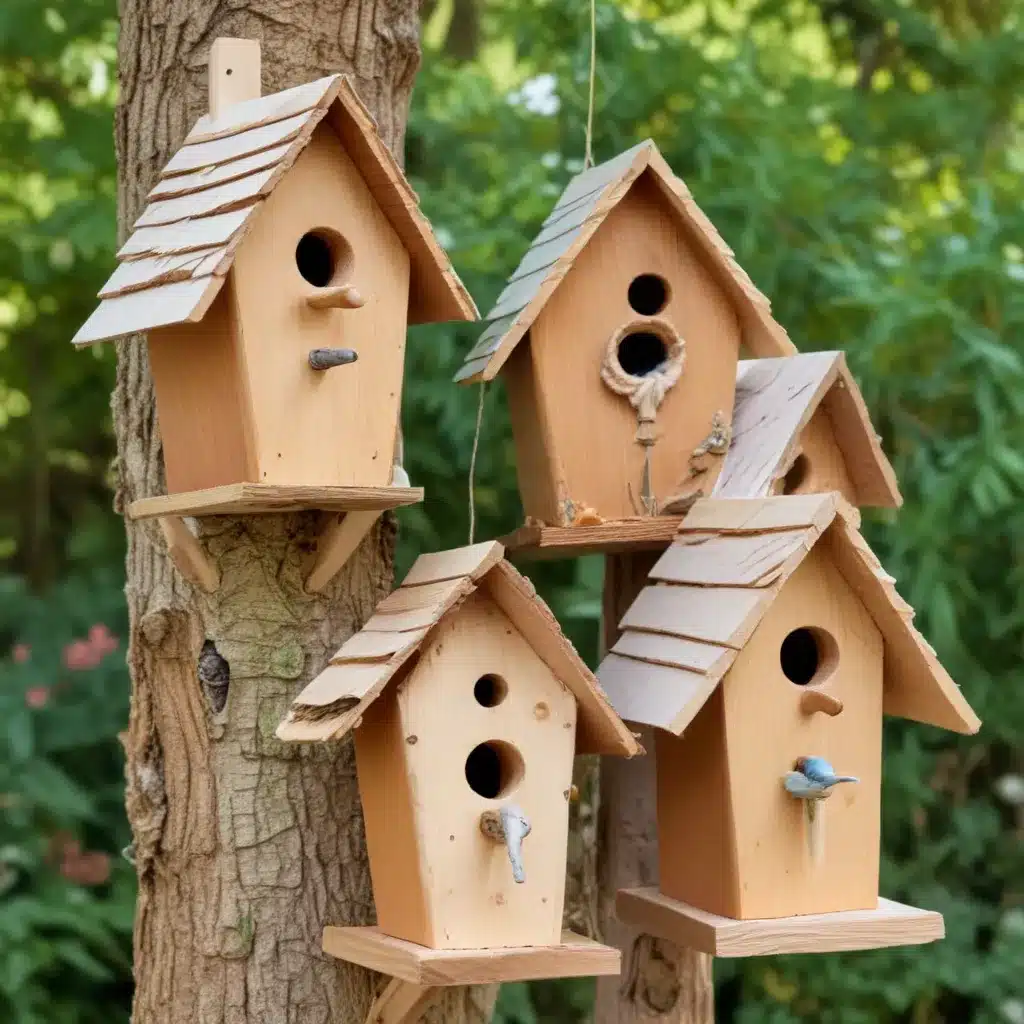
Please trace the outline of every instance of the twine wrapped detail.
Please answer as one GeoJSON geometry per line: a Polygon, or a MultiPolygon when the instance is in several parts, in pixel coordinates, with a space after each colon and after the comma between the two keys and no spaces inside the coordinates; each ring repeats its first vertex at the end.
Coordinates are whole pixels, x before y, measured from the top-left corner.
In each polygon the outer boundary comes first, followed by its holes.
{"type": "Polygon", "coordinates": [[[659,407],[668,392],[680,378],[685,364],[685,343],[671,324],[661,318],[645,318],[628,323],[615,332],[609,340],[601,367],[601,379],[610,390],[626,397],[637,412],[637,428],[634,440],[644,448],[644,466],[640,489],[641,502],[648,516],[657,514],[657,503],[654,497],[650,471],[650,448],[657,442],[656,417],[659,407]],[[636,334],[654,335],[664,345],[665,358],[652,369],[640,375],[631,374],[624,369],[620,360],[620,347],[625,339],[636,334]]]}

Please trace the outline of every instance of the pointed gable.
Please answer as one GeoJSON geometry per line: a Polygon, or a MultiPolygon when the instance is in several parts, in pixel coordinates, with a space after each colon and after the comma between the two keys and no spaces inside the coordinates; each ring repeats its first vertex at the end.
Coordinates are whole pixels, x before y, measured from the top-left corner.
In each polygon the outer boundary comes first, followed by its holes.
{"type": "Polygon", "coordinates": [[[493,379],[536,319],[591,237],[599,230],[606,217],[644,173],[650,175],[665,203],[667,215],[673,217],[706,263],[720,287],[730,297],[742,329],[742,340],[753,354],[760,356],[788,355],[796,351],[784,329],[771,317],[770,304],[734,259],[733,253],[695,202],[685,184],[675,176],[652,141],[648,139],[608,161],[587,170],[572,179],[487,316],[490,323],[468,355],[455,379],[461,382],[493,379]]]}
{"type": "Polygon", "coordinates": [[[793,463],[803,431],[815,416],[825,417],[844,461],[858,506],[899,507],[902,503],[896,476],[872,426],[861,392],[849,371],[843,353],[825,351],[780,358],[741,361],[738,366],[731,445],[711,496],[718,498],[757,498],[771,496],[793,463]]]}
{"type": "Polygon", "coordinates": [[[318,124],[326,123],[335,131],[380,208],[411,255],[409,318],[410,323],[476,319],[476,308],[418,205],[418,200],[377,130],[376,124],[346,76],[336,75],[265,97],[233,104],[217,120],[202,116],[164,169],[131,235],[118,252],[120,265],[100,292],[101,303],[75,336],[75,344],[84,345],[154,328],[201,320],[223,286],[238,249],[262,204],[308,145],[318,124]]]}
{"type": "Polygon", "coordinates": [[[359,632],[349,639],[331,659],[327,667],[296,698],[276,734],[284,741],[322,741],[341,738],[358,724],[364,712],[385,690],[389,684],[404,676],[434,629],[472,594],[480,591],[494,602],[552,673],[570,690],[578,703],[577,752],[632,756],[641,750],[634,737],[616,715],[591,671],[587,668],[530,582],[505,561],[502,544],[491,542],[421,556],[399,588],[386,598],[359,632]]]}
{"type": "Polygon", "coordinates": [[[598,678],[622,718],[681,734],[713,693],[793,573],[817,544],[824,543],[833,563],[882,633],[885,655],[883,706],[885,713],[964,733],[975,733],[981,723],[913,623],[913,610],[900,598],[888,576],[855,527],[856,514],[836,494],[765,498],[761,500],[700,499],[694,504],[673,542],[649,574],[649,582],[620,622],[623,633],[599,667],[598,678]]]}

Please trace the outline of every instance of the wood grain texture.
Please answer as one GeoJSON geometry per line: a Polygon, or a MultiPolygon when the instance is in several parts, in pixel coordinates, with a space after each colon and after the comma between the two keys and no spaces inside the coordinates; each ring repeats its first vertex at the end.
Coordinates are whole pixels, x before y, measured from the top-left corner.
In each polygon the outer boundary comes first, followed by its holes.
{"type": "MultiPolygon", "coordinates": [[[[550,486],[562,499],[554,525],[572,526],[576,508],[591,507],[605,520],[620,520],[643,513],[640,498],[645,448],[636,442],[637,411],[626,397],[610,389],[599,374],[612,338],[629,323],[646,324],[629,304],[629,285],[638,276],[655,273],[667,283],[667,301],[656,318],[685,341],[685,362],[681,375],[659,404],[654,427],[658,441],[649,450],[653,494],[661,502],[676,494],[680,480],[690,478],[690,453],[709,435],[716,412],[727,423],[731,420],[740,335],[736,312],[679,223],[667,214],[665,201],[646,173],[641,175],[605,219],[529,328],[537,407],[523,412],[544,422],[550,450],[544,458],[556,475],[550,486]],[[595,439],[601,438],[598,458],[595,439]]],[[[714,467],[702,475],[701,483],[709,494],[716,471],[714,467]]],[[[542,521],[542,510],[526,503],[525,514],[542,521]]]]}
{"type": "Polygon", "coordinates": [[[438,987],[417,985],[400,979],[392,978],[388,982],[384,990],[373,1003],[367,1015],[366,1024],[415,1024],[440,995],[438,987]]]}
{"type": "Polygon", "coordinates": [[[223,116],[225,110],[233,105],[260,98],[262,92],[260,44],[258,40],[221,37],[214,41],[210,50],[208,73],[209,116],[213,122],[223,116]]]}
{"type": "MultiPolygon", "coordinates": [[[[324,957],[320,949],[324,923],[367,924],[373,917],[352,746],[342,743],[327,757],[280,748],[272,736],[272,722],[389,590],[395,523],[388,516],[323,595],[306,595],[301,584],[305,555],[319,528],[316,516],[296,512],[277,516],[207,517],[198,521],[200,537],[224,582],[214,595],[202,595],[180,578],[167,555],[157,524],[128,520],[126,599],[130,625],[125,640],[132,680],[130,718],[124,738],[126,793],[139,883],[134,932],[134,1019],[139,1024],[277,1024],[295,1018],[298,992],[303,1016],[343,1024],[361,1024],[381,983],[367,971],[324,957]],[[197,678],[197,657],[208,637],[230,664],[231,680],[226,708],[215,715],[197,678]]],[[[120,238],[124,238],[166,163],[206,105],[206,68],[209,43],[221,34],[262,40],[264,86],[269,93],[342,69],[349,70],[377,115],[382,136],[399,153],[419,51],[418,5],[404,0],[356,0],[342,7],[326,0],[252,0],[240,8],[206,0],[123,0],[120,6],[117,135],[120,238]]],[[[137,338],[118,347],[118,376],[113,408],[119,459],[117,508],[164,490],[160,440],[146,346],[137,338]]],[[[494,990],[452,989],[425,1019],[434,1024],[485,1024],[492,1016],[494,990]]]]}
{"type": "Polygon", "coordinates": [[[402,682],[381,699],[397,701],[400,733],[397,743],[409,783],[418,871],[409,873],[392,855],[389,863],[400,869],[388,876],[377,870],[377,852],[396,841],[388,826],[400,797],[396,789],[368,776],[363,801],[379,928],[386,933],[438,949],[556,945],[561,936],[569,805],[577,714],[576,700],[487,594],[480,590],[444,619],[423,645],[419,660],[402,682]],[[516,884],[506,848],[481,834],[480,816],[511,802],[523,811],[532,828],[522,845],[525,882],[516,884]],[[509,763],[503,771],[503,786],[496,798],[474,792],[467,781],[467,757],[480,743],[504,744],[509,763]],[[477,681],[488,674],[504,681],[504,698],[493,706],[483,706],[473,695],[477,681]],[[407,908],[423,899],[426,921],[411,920],[407,908]],[[422,878],[423,895],[411,891],[411,877],[422,878]],[[381,826],[371,831],[371,818],[381,826]]]}
{"type": "MultiPolygon", "coordinates": [[[[615,895],[618,889],[657,884],[658,872],[655,778],[657,769],[654,737],[649,729],[640,733],[648,755],[630,760],[602,759],[600,771],[600,806],[598,831],[599,935],[622,952],[623,970],[621,979],[598,979],[594,1024],[714,1024],[714,996],[710,957],[637,930],[619,920],[615,912],[615,895]]],[[[647,553],[607,556],[603,594],[603,645],[606,650],[617,641],[619,620],[645,582],[655,557],[647,553]]]]}
{"type": "Polygon", "coordinates": [[[715,497],[754,498],[779,493],[806,493],[838,491],[855,506],[899,507],[901,500],[893,469],[880,446],[861,394],[841,352],[815,352],[783,358],[742,361],[738,366],[731,446],[713,492],[715,497]],[[799,485],[790,491],[787,473],[801,454],[804,464],[799,485]]]}
{"type": "Polygon", "coordinates": [[[726,290],[742,325],[745,345],[759,356],[791,355],[796,351],[783,328],[771,318],[769,301],[759,292],[734,259],[733,253],[694,201],[687,187],[674,175],[651,140],[646,140],[600,165],[585,170],[570,182],[486,318],[502,322],[497,332],[489,327],[469,353],[455,380],[463,382],[493,379],[529,330],[607,218],[641,175],[648,171],[667,204],[666,216],[684,231],[685,245],[698,248],[718,287],[726,290]]]}
{"type": "Polygon", "coordinates": [[[370,531],[380,515],[378,510],[346,512],[340,519],[335,518],[330,521],[318,539],[316,557],[304,583],[308,592],[322,591],[341,569],[370,531]]]}
{"type": "Polygon", "coordinates": [[[673,541],[683,516],[659,516],[612,521],[592,526],[564,527],[525,525],[499,539],[510,555],[515,560],[554,559],[598,553],[623,553],[631,551],[662,551],[673,541]]]}
{"type": "Polygon", "coordinates": [[[616,909],[622,919],[651,933],[719,957],[729,957],[848,951],[927,943],[944,938],[944,922],[940,914],[880,898],[876,908],[760,921],[738,921],[708,913],[661,895],[653,886],[620,891],[616,909]]]}
{"type": "Polygon", "coordinates": [[[203,490],[140,499],[129,505],[129,516],[135,520],[173,514],[197,516],[287,512],[308,509],[347,511],[391,509],[420,502],[423,497],[423,488],[373,487],[310,487],[242,482],[203,490]]]}
{"type": "Polygon", "coordinates": [[[234,259],[232,275],[247,384],[253,412],[259,483],[385,487],[390,480],[402,389],[410,265],[408,254],[353,162],[330,127],[321,123],[291,168],[262,205],[234,259]],[[367,299],[360,309],[310,309],[304,301],[318,290],[302,277],[293,254],[302,236],[317,229],[342,237],[351,251],[350,266],[339,265],[337,284],[353,284],[367,299]],[[310,349],[349,347],[359,355],[355,363],[319,374],[307,362],[310,349]]]}
{"type": "Polygon", "coordinates": [[[619,974],[620,958],[618,951],[571,932],[564,932],[556,945],[519,948],[464,950],[433,950],[385,935],[373,927],[351,928],[327,927],[324,932],[323,947],[328,954],[416,984],[444,986],[619,974]]]}

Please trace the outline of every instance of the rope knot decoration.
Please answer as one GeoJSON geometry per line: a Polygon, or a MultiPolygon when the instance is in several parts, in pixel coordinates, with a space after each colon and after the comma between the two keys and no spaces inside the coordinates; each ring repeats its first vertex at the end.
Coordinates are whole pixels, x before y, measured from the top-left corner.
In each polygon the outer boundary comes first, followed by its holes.
{"type": "Polygon", "coordinates": [[[641,503],[647,515],[656,515],[658,510],[651,479],[650,451],[657,441],[656,420],[657,412],[666,395],[681,377],[685,362],[685,342],[672,325],[662,318],[646,318],[627,323],[612,334],[607,345],[600,372],[602,381],[612,391],[627,398],[637,413],[637,428],[633,440],[644,448],[644,462],[640,490],[641,503]],[[622,366],[619,353],[621,343],[631,335],[641,332],[654,335],[663,343],[666,357],[656,367],[642,375],[629,374],[622,366]]]}

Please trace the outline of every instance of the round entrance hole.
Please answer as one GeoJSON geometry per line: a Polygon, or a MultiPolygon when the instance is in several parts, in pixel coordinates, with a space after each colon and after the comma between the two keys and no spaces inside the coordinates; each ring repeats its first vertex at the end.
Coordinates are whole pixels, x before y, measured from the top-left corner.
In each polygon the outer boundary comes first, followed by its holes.
{"type": "Polygon", "coordinates": [[[810,471],[810,462],[806,455],[799,454],[783,479],[783,494],[793,494],[805,483],[810,471]]]}
{"type": "Polygon", "coordinates": [[[326,287],[336,281],[349,275],[352,262],[352,251],[347,241],[338,232],[328,229],[317,229],[305,233],[297,244],[295,252],[295,262],[301,276],[310,284],[318,288],[326,287]]]}
{"type": "Polygon", "coordinates": [[[652,331],[639,329],[628,333],[618,342],[617,353],[619,363],[624,373],[637,377],[643,377],[657,370],[667,358],[668,354],[666,344],[663,338],[652,331]]]}
{"type": "Polygon", "coordinates": [[[488,708],[496,707],[503,702],[508,692],[507,682],[499,676],[494,674],[486,674],[478,679],[474,686],[474,697],[481,706],[488,708]]]}
{"type": "Polygon", "coordinates": [[[652,273],[646,273],[635,277],[629,286],[627,296],[630,306],[638,313],[645,316],[653,316],[661,312],[667,303],[669,295],[668,285],[664,278],[652,273]]]}
{"type": "Polygon", "coordinates": [[[520,782],[525,772],[525,767],[522,756],[515,747],[505,741],[491,740],[475,747],[468,756],[465,765],[466,781],[474,792],[487,799],[497,799],[510,793],[520,782]]]}
{"type": "Polygon", "coordinates": [[[816,627],[802,627],[790,632],[783,641],[780,650],[780,664],[785,677],[797,685],[803,686],[822,683],[833,673],[838,661],[838,649],[835,639],[826,631],[816,627]]]}

